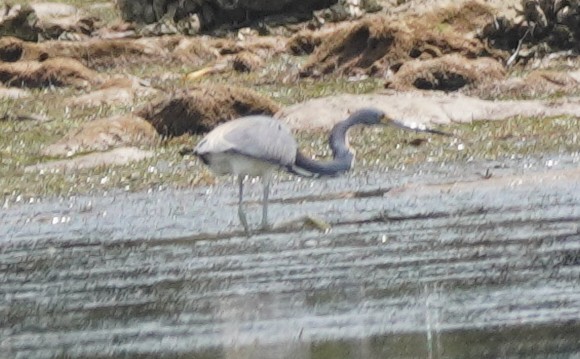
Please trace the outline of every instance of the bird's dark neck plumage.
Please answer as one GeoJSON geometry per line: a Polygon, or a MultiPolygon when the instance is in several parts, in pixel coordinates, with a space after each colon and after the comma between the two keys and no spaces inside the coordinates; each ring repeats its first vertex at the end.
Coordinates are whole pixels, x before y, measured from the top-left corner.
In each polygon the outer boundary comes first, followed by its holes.
{"type": "Polygon", "coordinates": [[[340,122],[333,127],[329,137],[329,145],[333,154],[333,159],[326,161],[316,161],[304,155],[298,150],[295,162],[289,170],[294,174],[311,177],[322,176],[335,176],[345,172],[351,169],[354,159],[354,154],[347,145],[347,134],[349,129],[358,123],[355,117],[351,116],[345,120],[340,122]]]}

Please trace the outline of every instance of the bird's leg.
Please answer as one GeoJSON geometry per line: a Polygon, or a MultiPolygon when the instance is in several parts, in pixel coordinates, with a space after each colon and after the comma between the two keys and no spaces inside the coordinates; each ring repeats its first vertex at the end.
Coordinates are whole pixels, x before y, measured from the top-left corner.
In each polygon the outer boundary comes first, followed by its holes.
{"type": "Polygon", "coordinates": [[[270,177],[271,176],[267,175],[263,177],[263,201],[262,206],[263,204],[262,223],[262,229],[266,230],[269,229],[268,218],[268,202],[270,183],[270,177]]]}
{"type": "Polygon", "coordinates": [[[238,210],[238,214],[240,221],[243,226],[247,236],[250,236],[250,232],[247,220],[246,215],[243,208],[243,186],[244,176],[242,175],[238,175],[239,195],[238,210]]]}

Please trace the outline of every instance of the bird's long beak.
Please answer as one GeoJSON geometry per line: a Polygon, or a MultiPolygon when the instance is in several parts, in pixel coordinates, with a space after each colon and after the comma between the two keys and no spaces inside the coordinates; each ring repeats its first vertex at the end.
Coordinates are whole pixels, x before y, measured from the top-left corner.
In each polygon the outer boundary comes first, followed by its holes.
{"type": "Polygon", "coordinates": [[[407,122],[389,117],[388,115],[385,115],[381,122],[384,125],[392,126],[412,131],[430,133],[450,137],[454,137],[453,134],[438,130],[430,128],[428,128],[424,123],[407,122]]]}

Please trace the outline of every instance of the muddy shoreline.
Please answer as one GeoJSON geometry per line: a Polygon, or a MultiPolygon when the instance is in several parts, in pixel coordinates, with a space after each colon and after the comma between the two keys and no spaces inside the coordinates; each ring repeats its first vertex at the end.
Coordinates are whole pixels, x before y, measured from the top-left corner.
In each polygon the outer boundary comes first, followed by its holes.
{"type": "MultiPolygon", "coordinates": [[[[332,232],[324,234],[312,229],[266,232],[245,238],[235,215],[235,186],[225,181],[217,185],[189,190],[166,190],[149,193],[122,193],[12,205],[4,209],[0,248],[0,311],[7,320],[0,327],[0,349],[16,358],[81,357],[162,357],[237,358],[241,357],[350,358],[363,352],[365,357],[481,357],[481,353],[521,358],[534,354],[549,358],[580,354],[577,338],[580,309],[580,228],[579,159],[577,154],[455,165],[427,165],[394,172],[359,172],[346,177],[320,181],[285,180],[274,185],[272,215],[275,224],[307,211],[333,223],[332,232]]],[[[250,221],[259,223],[259,201],[250,201],[250,221]]],[[[251,184],[248,199],[259,200],[260,185],[251,184]]]]}
{"type": "MultiPolygon", "coordinates": [[[[240,228],[236,213],[236,187],[231,176],[217,178],[216,184],[185,189],[173,189],[169,186],[160,185],[141,192],[128,192],[118,189],[65,197],[32,198],[5,202],[3,208],[4,224],[0,237],[8,240],[73,239],[88,235],[106,235],[110,241],[137,238],[164,238],[212,236],[237,236],[240,228]]],[[[398,200],[399,192],[418,202],[418,193],[430,194],[437,191],[437,185],[446,186],[451,194],[456,183],[481,183],[482,187],[499,188],[506,186],[505,180],[519,181],[575,168],[580,160],[577,153],[464,163],[429,163],[400,170],[361,170],[336,178],[313,180],[294,177],[282,174],[273,188],[272,204],[274,209],[274,220],[281,226],[286,219],[297,218],[306,212],[318,215],[332,223],[342,225],[373,218],[372,210],[350,210],[338,213],[331,208],[335,205],[346,208],[351,204],[357,205],[374,200],[385,204],[370,206],[376,210],[375,216],[389,210],[389,200],[398,200]],[[409,187],[417,187],[418,192],[413,196],[409,187]]],[[[249,215],[258,219],[261,194],[261,183],[256,179],[250,179],[247,185],[249,215]]],[[[401,209],[403,214],[413,210],[413,206],[401,209]]],[[[435,208],[431,208],[432,214],[439,211],[435,208]]]]}

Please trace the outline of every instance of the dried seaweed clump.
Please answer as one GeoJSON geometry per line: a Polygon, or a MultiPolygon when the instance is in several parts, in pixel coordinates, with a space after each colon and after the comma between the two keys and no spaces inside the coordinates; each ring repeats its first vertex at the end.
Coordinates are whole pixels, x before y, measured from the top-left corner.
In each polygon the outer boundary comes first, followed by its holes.
{"type": "Polygon", "coordinates": [[[254,114],[266,114],[271,115],[279,110],[280,106],[268,98],[248,89],[230,86],[212,85],[214,86],[201,86],[186,90],[182,90],[149,106],[145,106],[136,112],[137,116],[143,117],[151,123],[161,135],[169,137],[179,136],[188,133],[204,133],[214,128],[218,124],[237,117],[254,114]]]}
{"type": "MultiPolygon", "coordinates": [[[[85,41],[45,41],[39,43],[24,41],[14,37],[6,36],[0,38],[0,61],[9,62],[15,62],[25,60],[32,60],[43,61],[49,58],[73,58],[92,68],[99,67],[112,67],[116,65],[126,65],[130,63],[159,62],[171,60],[171,55],[167,49],[177,48],[178,40],[174,39],[93,39],[85,41]]],[[[183,60],[175,54],[177,60],[183,60]]]]}
{"type": "Polygon", "coordinates": [[[577,95],[580,88],[580,71],[566,72],[551,70],[535,70],[525,76],[514,76],[501,81],[490,81],[480,86],[467,89],[463,92],[467,95],[491,99],[496,98],[537,99],[541,97],[572,95],[577,95]]]}
{"type": "Polygon", "coordinates": [[[156,132],[148,122],[138,117],[131,114],[99,119],[85,123],[78,128],[72,130],[60,140],[43,148],[40,153],[44,156],[55,157],[62,157],[76,155],[74,154],[96,151],[106,151],[112,148],[127,146],[152,146],[157,142],[158,136],[156,132]]]}
{"type": "Polygon", "coordinates": [[[385,75],[390,70],[397,70],[404,62],[414,58],[429,59],[440,57],[447,54],[457,53],[470,58],[489,55],[487,47],[479,40],[469,35],[477,26],[494,17],[491,7],[472,1],[467,3],[461,8],[454,6],[443,8],[431,15],[420,18],[409,18],[401,20],[386,16],[371,16],[330,33],[313,35],[309,37],[303,33],[291,40],[288,46],[295,53],[313,52],[301,72],[301,76],[317,76],[333,73],[341,75],[385,75]],[[460,11],[465,8],[465,12],[460,11]]]}
{"type": "Polygon", "coordinates": [[[52,58],[42,62],[34,61],[24,61],[0,63],[0,82],[10,86],[36,88],[54,86],[62,87],[60,86],[86,87],[100,83],[104,80],[100,74],[86,67],[81,63],[73,59],[67,58],[52,58]]]}
{"type": "Polygon", "coordinates": [[[468,59],[455,53],[438,58],[427,60],[415,60],[406,62],[394,76],[392,80],[386,83],[385,87],[400,90],[420,89],[427,90],[455,91],[468,86],[474,87],[489,82],[497,81],[505,77],[505,71],[503,65],[497,61],[489,57],[485,57],[474,59],[468,59]]]}
{"type": "Polygon", "coordinates": [[[412,37],[411,32],[396,24],[391,24],[386,17],[373,17],[357,22],[349,27],[340,29],[333,33],[327,35],[318,47],[314,51],[301,71],[301,76],[318,76],[333,73],[342,75],[360,72],[367,73],[373,73],[384,71],[391,63],[408,58],[408,51],[412,46],[412,37]]]}

